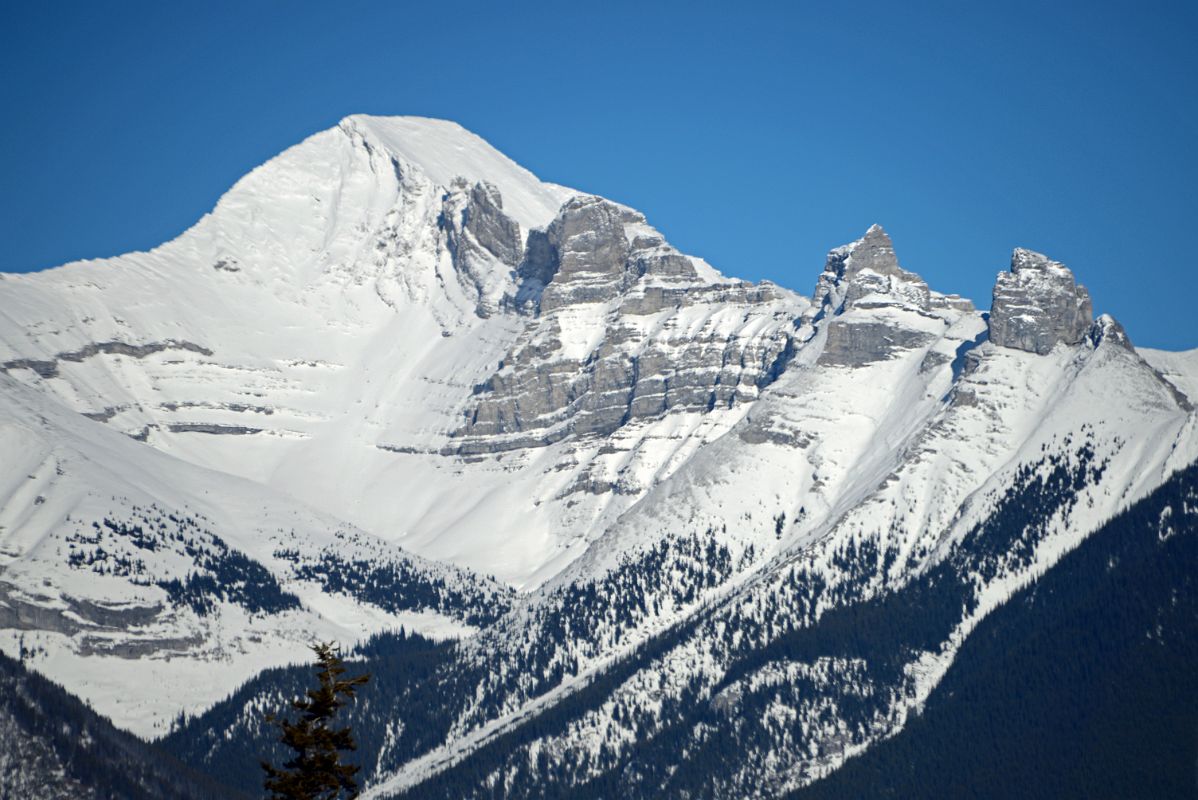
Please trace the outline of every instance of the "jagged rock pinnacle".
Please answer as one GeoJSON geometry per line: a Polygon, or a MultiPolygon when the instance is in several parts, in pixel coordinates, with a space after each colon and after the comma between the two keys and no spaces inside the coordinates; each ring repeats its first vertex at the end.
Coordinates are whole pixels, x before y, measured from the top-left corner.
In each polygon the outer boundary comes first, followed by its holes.
{"type": "Polygon", "coordinates": [[[1092,320],[1092,307],[1088,291],[1075,281],[1073,273],[1064,265],[1034,251],[1017,247],[1012,254],[1010,271],[998,274],[995,286],[989,324],[991,341],[1000,346],[1042,354],[1050,352],[1057,343],[1075,344],[1081,341],[1089,331],[1092,320]]]}
{"type": "Polygon", "coordinates": [[[900,268],[891,238],[879,224],[873,224],[861,239],[830,251],[813,295],[814,308],[818,309],[829,303],[834,308],[853,305],[856,301],[868,295],[888,295],[923,308],[928,308],[930,294],[927,285],[919,276],[900,268]]]}

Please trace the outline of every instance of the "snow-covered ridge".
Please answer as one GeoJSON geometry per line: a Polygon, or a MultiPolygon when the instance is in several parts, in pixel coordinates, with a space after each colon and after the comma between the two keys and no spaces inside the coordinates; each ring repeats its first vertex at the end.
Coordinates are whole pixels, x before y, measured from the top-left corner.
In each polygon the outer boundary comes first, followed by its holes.
{"type": "Polygon", "coordinates": [[[526,229],[543,227],[551,221],[565,201],[577,192],[568,188],[543,182],[493,147],[479,136],[450,121],[417,117],[380,117],[354,114],[342,120],[337,128],[352,138],[360,138],[368,146],[380,146],[403,162],[415,167],[437,185],[448,186],[457,178],[465,178],[469,183],[488,182],[497,187],[504,198],[504,210],[526,229]]]}

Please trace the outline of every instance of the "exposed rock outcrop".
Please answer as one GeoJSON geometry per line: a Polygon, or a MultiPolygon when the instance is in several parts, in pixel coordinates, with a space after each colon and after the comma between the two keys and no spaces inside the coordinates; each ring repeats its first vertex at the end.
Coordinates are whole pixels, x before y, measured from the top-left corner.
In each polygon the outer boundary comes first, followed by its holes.
{"type": "Polygon", "coordinates": [[[100,354],[108,354],[121,355],[140,359],[159,352],[170,350],[185,350],[207,356],[213,356],[213,350],[191,342],[171,339],[162,342],[153,342],[141,345],[115,341],[90,343],[77,350],[57,353],[52,360],[16,359],[0,363],[0,373],[16,369],[28,369],[47,379],[55,377],[59,374],[59,364],[64,361],[77,363],[100,354]]]}
{"type": "Polygon", "coordinates": [[[497,188],[490,184],[479,182],[472,186],[465,212],[465,230],[471,233],[476,242],[504,264],[515,266],[521,257],[523,243],[518,223],[503,212],[502,198],[497,188]]]}
{"type": "Polygon", "coordinates": [[[544,231],[531,231],[518,271],[522,287],[512,303],[536,317],[494,374],[475,390],[478,400],[470,409],[451,452],[476,453],[547,444],[572,434],[607,434],[634,419],[658,416],[672,410],[708,410],[756,397],[759,389],[776,378],[795,351],[793,319],[806,309],[805,301],[772,285],[701,279],[692,260],[667,244],[639,213],[598,197],[581,196],[570,199],[544,231]]]}
{"type": "Polygon", "coordinates": [[[568,201],[546,231],[549,250],[552,261],[547,270],[553,274],[541,297],[540,306],[542,313],[568,305],[611,300],[625,287],[630,245],[625,234],[621,211],[614,203],[592,196],[579,196],[568,201]]]}
{"type": "Polygon", "coordinates": [[[440,222],[446,233],[446,239],[460,283],[476,300],[476,312],[481,316],[488,316],[497,310],[510,287],[508,277],[520,262],[523,251],[523,238],[519,224],[503,211],[503,202],[499,190],[489,183],[477,182],[472,185],[461,179],[455,181],[443,200],[440,222]]]}
{"type": "Polygon", "coordinates": [[[1075,281],[1073,273],[1064,265],[1036,252],[1019,248],[1013,251],[1010,271],[998,274],[994,290],[989,322],[990,339],[995,345],[1041,354],[1049,353],[1058,343],[1077,344],[1088,334],[1092,320],[1092,306],[1088,291],[1075,281]]]}
{"type": "Polygon", "coordinates": [[[889,304],[898,301],[926,309],[931,305],[931,294],[926,282],[916,274],[906,271],[899,266],[891,239],[881,226],[874,224],[862,238],[850,244],[839,247],[829,252],[824,270],[819,277],[813,296],[814,308],[818,310],[828,306],[833,311],[847,309],[864,302],[868,306],[871,302],[889,304]]]}
{"type": "Polygon", "coordinates": [[[56,602],[44,597],[32,595],[11,584],[0,581],[0,628],[20,630],[46,630],[70,636],[84,630],[128,630],[154,622],[165,610],[161,604],[112,607],[65,595],[56,602]]]}
{"type": "Polygon", "coordinates": [[[856,321],[848,319],[835,319],[828,324],[828,335],[818,363],[824,365],[847,366],[862,366],[889,358],[896,352],[922,346],[930,342],[934,336],[926,332],[882,321],[856,321]]]}
{"type": "Polygon", "coordinates": [[[238,425],[215,424],[209,423],[172,423],[168,425],[168,430],[173,433],[200,433],[218,435],[249,435],[262,433],[263,429],[238,425]]]}
{"type": "Polygon", "coordinates": [[[890,358],[896,352],[922,346],[935,337],[921,320],[912,325],[912,316],[931,318],[973,309],[970,303],[955,296],[946,296],[931,292],[921,276],[900,268],[890,236],[878,225],[872,225],[861,239],[830,251],[814,292],[812,316],[821,315],[826,319],[827,336],[819,364],[854,367],[890,358]],[[864,313],[887,308],[895,313],[864,313]]]}

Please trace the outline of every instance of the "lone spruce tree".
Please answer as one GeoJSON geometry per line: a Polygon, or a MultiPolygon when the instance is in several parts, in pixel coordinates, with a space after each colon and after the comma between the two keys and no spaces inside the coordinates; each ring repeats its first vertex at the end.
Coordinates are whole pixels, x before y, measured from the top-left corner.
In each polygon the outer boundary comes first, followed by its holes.
{"type": "Polygon", "coordinates": [[[340,677],[347,671],[342,662],[339,651],[330,643],[319,643],[310,647],[316,653],[319,687],[306,691],[306,697],[292,701],[291,707],[300,713],[295,722],[270,714],[266,720],[281,729],[280,741],[295,753],[280,769],[264,761],[260,762],[267,775],[264,785],[272,800],[332,800],[343,797],[354,798],[359,794],[355,776],[359,766],[342,763],[341,752],[356,750],[356,743],[349,727],[335,728],[330,725],[337,711],[355,697],[357,688],[370,680],[368,673],[347,680],[340,677]]]}

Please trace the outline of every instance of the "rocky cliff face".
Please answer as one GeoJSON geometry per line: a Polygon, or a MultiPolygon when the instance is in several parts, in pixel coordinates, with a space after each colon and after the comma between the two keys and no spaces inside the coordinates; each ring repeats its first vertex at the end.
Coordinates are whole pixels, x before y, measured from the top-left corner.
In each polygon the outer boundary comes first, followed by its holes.
{"type": "Polygon", "coordinates": [[[710,275],[701,278],[692,259],[676,251],[636,212],[596,196],[579,196],[567,201],[547,228],[532,230],[518,272],[523,283],[510,304],[536,317],[487,380],[474,388],[479,400],[467,409],[465,422],[448,449],[454,452],[476,454],[551,443],[571,435],[608,434],[632,420],[658,417],[672,410],[708,411],[751,399],[776,377],[794,352],[795,319],[808,307],[804,300],[771,284],[754,285],[710,275]]]}
{"type": "Polygon", "coordinates": [[[997,345],[1044,355],[1059,343],[1072,345],[1080,342],[1089,330],[1093,316],[1089,292],[1075,281],[1073,273],[1064,265],[1034,251],[1018,248],[1013,251],[1010,271],[999,274],[995,285],[989,324],[991,341],[997,345]]]}
{"type": "Polygon", "coordinates": [[[454,181],[442,202],[442,212],[439,222],[445,233],[447,245],[460,281],[470,296],[477,298],[476,313],[485,317],[497,312],[510,284],[510,274],[519,263],[523,249],[523,236],[519,223],[503,212],[503,200],[499,189],[490,183],[477,182],[472,185],[464,179],[454,181]]]}
{"type": "Polygon", "coordinates": [[[835,310],[848,309],[861,302],[890,304],[897,301],[926,309],[930,302],[930,292],[926,283],[917,275],[902,269],[899,265],[891,239],[881,226],[875,224],[870,227],[862,238],[852,243],[836,248],[829,252],[824,270],[819,277],[813,296],[814,307],[835,310]]]}
{"type": "Polygon", "coordinates": [[[880,225],[872,225],[861,239],[830,251],[814,292],[813,312],[827,318],[827,339],[820,360],[820,364],[853,367],[887,359],[899,351],[924,346],[939,332],[928,329],[925,320],[934,319],[947,324],[959,312],[972,311],[972,304],[960,298],[932,292],[921,277],[900,267],[890,238],[880,225]]]}

